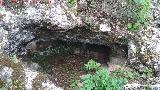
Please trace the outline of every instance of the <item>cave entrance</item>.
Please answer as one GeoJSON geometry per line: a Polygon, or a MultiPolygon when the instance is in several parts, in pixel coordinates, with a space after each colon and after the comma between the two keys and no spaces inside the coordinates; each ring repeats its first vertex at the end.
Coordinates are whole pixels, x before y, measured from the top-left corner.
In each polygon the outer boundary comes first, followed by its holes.
{"type": "Polygon", "coordinates": [[[124,65],[124,64],[127,60],[128,51],[128,47],[126,45],[114,44],[109,46],[105,45],[92,44],[86,43],[76,42],[72,42],[60,40],[45,41],[39,40],[39,42],[37,42],[37,46],[38,52],[37,52],[33,54],[39,55],[39,53],[43,54],[37,57],[49,58],[47,57],[53,57],[55,58],[60,57],[64,57],[72,55],[83,57],[85,57],[86,61],[90,59],[93,59],[98,62],[102,64],[112,63],[113,64],[124,65]]]}
{"type": "MultiPolygon", "coordinates": [[[[71,56],[73,56],[71,55],[83,57],[87,60],[84,61],[87,61],[91,59],[92,59],[100,63],[106,64],[110,61],[110,57],[112,52],[112,50],[109,46],[93,44],[86,43],[74,42],[69,42],[60,40],[48,41],[47,42],[39,40],[40,41],[36,42],[37,46],[36,49],[38,50],[30,50],[33,51],[37,51],[36,53],[34,52],[30,52],[33,54],[39,55],[37,54],[41,53],[42,55],[36,57],[44,57],[42,58],[46,57],[47,58],[52,56],[52,57],[56,58],[71,56]]],[[[62,62],[64,61],[60,61],[58,62],[62,62]]]]}
{"type": "Polygon", "coordinates": [[[116,45],[118,44],[113,45],[113,47],[111,47],[103,45],[92,44],[76,42],[69,42],[60,40],[48,41],[47,42],[39,40],[41,41],[37,43],[40,48],[37,52],[32,53],[29,59],[37,63],[41,66],[40,70],[46,73],[51,76],[49,78],[58,86],[63,87],[68,90],[70,85],[71,80],[80,78],[79,76],[83,75],[84,73],[84,69],[83,71],[84,64],[85,64],[91,59],[95,60],[96,62],[100,63],[107,68],[108,68],[108,63],[115,64],[120,64],[119,61],[122,64],[125,64],[121,62],[125,59],[121,58],[124,57],[125,57],[125,53],[127,49],[127,47],[116,45]],[[48,48],[45,47],[47,46],[48,48]],[[44,45],[44,49],[43,47],[44,45]]]}

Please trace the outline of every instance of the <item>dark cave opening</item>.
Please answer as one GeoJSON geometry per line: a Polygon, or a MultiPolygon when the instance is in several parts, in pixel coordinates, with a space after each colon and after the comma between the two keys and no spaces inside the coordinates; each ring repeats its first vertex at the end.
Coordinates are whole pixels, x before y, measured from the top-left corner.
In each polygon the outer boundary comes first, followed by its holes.
{"type": "MultiPolygon", "coordinates": [[[[84,57],[89,60],[89,59],[93,59],[98,62],[100,63],[107,64],[107,62],[113,61],[112,58],[117,58],[121,59],[126,60],[128,56],[128,47],[124,45],[114,44],[111,46],[103,45],[93,44],[77,42],[72,42],[60,40],[45,41],[39,40],[40,41],[36,42],[37,46],[36,48],[36,52],[31,53],[29,54],[34,54],[38,55],[39,52],[45,52],[44,55],[44,57],[48,57],[60,56],[64,57],[70,55],[78,55],[84,57]],[[49,51],[46,50],[50,49],[49,50],[49,51]],[[49,53],[46,53],[47,52],[49,53]]],[[[32,50],[29,51],[32,52],[32,50]]],[[[118,62],[117,60],[116,62],[118,62]]]]}
{"type": "Polygon", "coordinates": [[[124,65],[124,63],[127,57],[125,56],[127,48],[128,47],[117,45],[119,44],[113,44],[113,46],[112,47],[103,45],[91,44],[87,43],[75,42],[68,41],[68,42],[62,40],[46,41],[40,40],[35,44],[39,44],[37,46],[37,52],[32,52],[28,53],[27,58],[25,61],[30,62],[34,62],[39,64],[40,66],[39,71],[43,72],[48,74],[51,81],[52,80],[57,86],[64,87],[65,89],[69,88],[69,87],[71,80],[81,78],[78,76],[80,76],[85,73],[83,69],[84,65],[85,64],[91,59],[92,59],[99,63],[103,66],[107,68],[109,68],[109,63],[114,64],[124,65]]]}

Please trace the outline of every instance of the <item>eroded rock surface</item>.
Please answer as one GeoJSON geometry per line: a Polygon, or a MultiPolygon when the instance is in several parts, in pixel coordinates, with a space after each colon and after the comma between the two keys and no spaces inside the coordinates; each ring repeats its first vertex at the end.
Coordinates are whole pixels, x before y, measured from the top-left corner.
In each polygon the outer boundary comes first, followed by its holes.
{"type": "Polygon", "coordinates": [[[13,59],[9,59],[8,57],[1,55],[0,62],[1,63],[0,68],[0,80],[1,80],[6,84],[8,89],[26,90],[38,90],[36,89],[45,90],[63,90],[63,89],[57,86],[56,87],[54,83],[47,78],[47,75],[43,74],[42,74],[39,72],[37,70],[39,66],[35,63],[28,64],[26,61],[26,63],[21,61],[17,63],[14,62],[13,59]],[[39,87],[33,86],[37,84],[38,82],[40,86],[39,87]],[[37,78],[40,77],[42,78],[37,78]]]}
{"type": "MultiPolygon", "coordinates": [[[[127,31],[118,29],[106,30],[109,32],[100,32],[95,31],[88,26],[88,24],[80,25],[81,21],[78,20],[79,16],[75,16],[75,14],[74,13],[69,11],[65,3],[62,3],[58,2],[54,4],[50,6],[49,6],[42,4],[37,4],[36,6],[32,7],[26,7],[23,12],[19,15],[12,15],[8,17],[7,16],[7,21],[4,17],[3,22],[6,26],[8,31],[10,32],[8,38],[8,43],[5,48],[8,52],[15,53],[22,55],[26,54],[27,52],[26,45],[27,47],[28,43],[40,41],[46,41],[57,40],[57,39],[65,41],[78,42],[94,44],[112,46],[112,44],[116,43],[124,45],[127,45],[127,31]]],[[[103,25],[103,27],[101,27],[102,31],[106,31],[105,29],[111,28],[111,27],[103,25]]]]}
{"type": "MultiPolygon", "coordinates": [[[[65,2],[61,2],[57,1],[52,5],[48,6],[43,4],[38,4],[34,6],[25,7],[23,13],[19,14],[20,15],[15,14],[15,15],[8,11],[1,12],[2,14],[0,18],[3,18],[0,22],[1,30],[0,35],[6,38],[0,38],[1,43],[1,48],[5,48],[5,51],[9,54],[26,55],[29,50],[34,51],[32,52],[37,52],[39,47],[44,48],[54,44],[47,43],[50,45],[42,46],[47,42],[51,42],[55,40],[60,40],[72,42],[77,42],[93,44],[104,45],[108,46],[111,48],[113,48],[115,43],[119,45],[123,45],[128,46],[128,57],[128,61],[127,65],[143,73],[144,68],[147,67],[154,69],[156,75],[160,77],[160,40],[159,21],[159,7],[156,0],[155,1],[155,8],[154,6],[155,11],[154,16],[156,20],[154,22],[152,26],[135,33],[133,32],[127,31],[126,27],[122,25],[122,24],[119,20],[121,17],[121,12],[120,14],[116,14],[114,9],[111,8],[111,11],[107,10],[105,13],[101,12],[103,14],[99,16],[97,12],[95,17],[93,13],[85,14],[88,15],[90,20],[93,24],[87,24],[85,20],[81,16],[77,16],[72,12],[69,11],[67,6],[65,2]],[[44,43],[41,45],[39,45],[40,42],[44,43]],[[108,18],[104,18],[105,14],[108,18]],[[111,17],[110,14],[114,14],[111,17]]],[[[123,6],[116,2],[109,1],[107,2],[120,7],[123,6]]],[[[125,7],[123,8],[116,12],[124,11],[125,7]]],[[[105,4],[104,7],[112,7],[106,4],[105,4]]],[[[86,6],[87,2],[81,2],[86,6]]],[[[44,86],[47,86],[49,84],[43,83],[44,86]]],[[[114,52],[117,49],[113,49],[114,52]]]]}

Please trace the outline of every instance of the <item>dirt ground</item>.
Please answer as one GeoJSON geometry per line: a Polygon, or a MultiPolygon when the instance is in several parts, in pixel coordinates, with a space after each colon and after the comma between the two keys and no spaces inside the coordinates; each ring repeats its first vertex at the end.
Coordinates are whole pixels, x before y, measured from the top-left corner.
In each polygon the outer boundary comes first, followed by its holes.
{"type": "MultiPolygon", "coordinates": [[[[90,57],[86,55],[68,55],[66,56],[57,56],[53,58],[48,61],[48,64],[45,64],[48,66],[43,65],[43,67],[41,66],[40,70],[41,70],[47,74],[48,74],[49,79],[53,81],[57,86],[65,88],[63,89],[65,90],[70,90],[70,87],[71,81],[76,79],[77,80],[81,78],[79,77],[85,74],[85,73],[83,69],[84,65],[85,64],[89,61],[90,57]]],[[[95,60],[98,62],[101,62],[97,60],[95,60]]],[[[104,64],[107,65],[107,64],[108,63],[104,64]]]]}

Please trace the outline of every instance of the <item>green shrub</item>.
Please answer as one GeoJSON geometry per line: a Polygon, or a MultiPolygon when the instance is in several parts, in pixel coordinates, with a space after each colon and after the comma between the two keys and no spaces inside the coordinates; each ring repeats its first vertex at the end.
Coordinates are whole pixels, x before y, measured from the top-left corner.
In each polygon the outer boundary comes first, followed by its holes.
{"type": "Polygon", "coordinates": [[[79,88],[78,87],[78,81],[77,80],[73,80],[72,79],[71,84],[70,86],[75,89],[79,88]]]}
{"type": "Polygon", "coordinates": [[[24,89],[24,85],[23,81],[17,80],[12,80],[13,84],[12,82],[13,86],[13,90],[23,90],[24,89]]]}
{"type": "Polygon", "coordinates": [[[108,70],[104,69],[99,69],[101,70],[96,71],[96,73],[92,75],[93,74],[89,74],[82,76],[81,80],[82,86],[83,87],[78,87],[77,82],[73,82],[75,83],[71,85],[73,86],[74,84],[74,88],[78,88],[77,87],[81,90],[122,90],[123,85],[127,83],[127,80],[122,78],[113,77],[109,74],[108,70]]]}
{"type": "Polygon", "coordinates": [[[141,72],[141,74],[136,71],[130,69],[126,70],[117,69],[117,70],[110,72],[106,69],[102,67],[101,68],[101,64],[96,62],[92,59],[88,61],[88,63],[83,66],[85,67],[87,71],[91,71],[95,70],[95,72],[91,72],[87,74],[82,76],[80,79],[80,81],[74,80],[70,83],[72,83],[71,86],[71,87],[75,89],[73,90],[121,90],[123,89],[123,85],[124,85],[130,80],[134,80],[139,78],[140,77],[147,78],[153,76],[153,70],[149,68],[146,68],[142,74],[141,72]]]}
{"type": "Polygon", "coordinates": [[[131,15],[130,20],[132,20],[132,22],[129,22],[128,25],[128,29],[132,31],[138,31],[141,27],[145,27],[149,24],[149,20],[151,15],[150,16],[151,10],[152,0],[127,0],[128,4],[128,8],[131,14],[128,15],[131,15]]]}
{"type": "Polygon", "coordinates": [[[8,90],[8,88],[5,82],[0,79],[0,90],[8,90]]]}
{"type": "Polygon", "coordinates": [[[14,55],[12,55],[10,56],[10,60],[14,62],[14,63],[18,63],[19,62],[17,57],[15,53],[14,55]]]}
{"type": "Polygon", "coordinates": [[[145,68],[142,75],[144,77],[149,77],[153,76],[154,72],[153,69],[149,68],[145,68]]]}
{"type": "Polygon", "coordinates": [[[67,0],[67,2],[70,8],[75,6],[75,5],[77,1],[78,0],[67,0]]]}
{"type": "Polygon", "coordinates": [[[100,68],[101,64],[99,63],[94,62],[96,61],[90,60],[86,65],[85,63],[85,68],[87,65],[87,70],[91,70],[96,69],[96,72],[94,73],[85,75],[81,77],[81,82],[78,82],[81,83],[82,85],[83,86],[78,86],[78,83],[76,80],[73,80],[71,86],[76,90],[122,90],[123,85],[127,83],[127,79],[126,79],[119,77],[113,77],[110,75],[108,70],[101,67],[100,68]],[[88,68],[89,67],[91,68],[88,68]]]}
{"type": "Polygon", "coordinates": [[[94,70],[98,70],[100,68],[101,64],[96,62],[92,59],[91,58],[87,64],[84,64],[84,69],[87,71],[94,70]]]}
{"type": "Polygon", "coordinates": [[[67,2],[71,4],[75,4],[76,2],[76,0],[67,0],[67,2]]]}
{"type": "Polygon", "coordinates": [[[140,76],[141,75],[137,72],[132,70],[122,70],[118,69],[112,72],[112,76],[117,77],[126,78],[124,79],[131,80],[136,79],[136,78],[140,76]]]}

